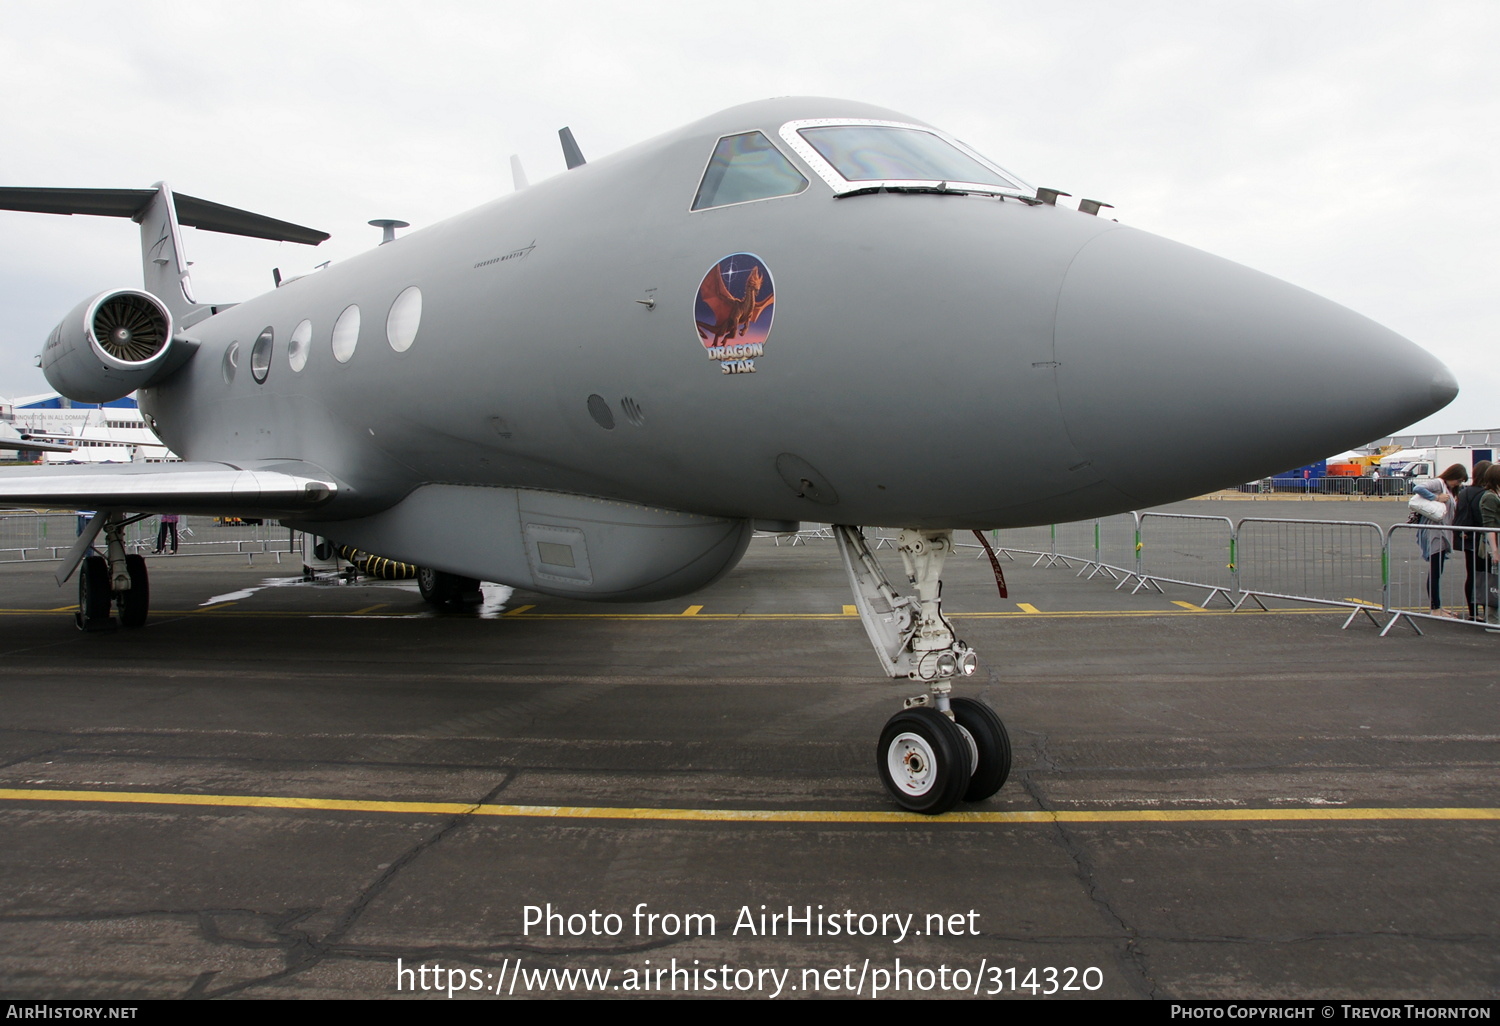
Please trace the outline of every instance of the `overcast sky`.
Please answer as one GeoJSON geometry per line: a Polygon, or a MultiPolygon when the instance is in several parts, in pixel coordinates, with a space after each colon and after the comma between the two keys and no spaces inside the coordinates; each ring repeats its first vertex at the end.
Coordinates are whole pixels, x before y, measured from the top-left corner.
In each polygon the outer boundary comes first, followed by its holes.
{"type": "MultiPolygon", "coordinates": [[[[1418,430],[1500,427],[1500,359],[1494,339],[1500,221],[1492,195],[1500,174],[1500,3],[1477,2],[890,3],[459,3],[423,2],[89,3],[0,1],[0,186],[146,187],[163,178],[178,191],[323,229],[334,237],[316,249],[185,230],[199,299],[238,300],[270,288],[273,265],[293,273],[364,250],[379,240],[368,219],[395,216],[420,227],[510,190],[509,154],[519,152],[533,181],[564,170],[555,129],[570,124],[591,159],[738,102],[778,95],[823,95],[873,101],[941,126],[1031,182],[1114,203],[1120,221],[1208,250],[1295,283],[1366,314],[1429,349],[1458,373],[1462,395],[1418,430]]],[[[0,213],[0,396],[46,391],[33,359],[49,329],[78,301],[107,287],[140,284],[137,227],[125,220],[0,213]]]]}

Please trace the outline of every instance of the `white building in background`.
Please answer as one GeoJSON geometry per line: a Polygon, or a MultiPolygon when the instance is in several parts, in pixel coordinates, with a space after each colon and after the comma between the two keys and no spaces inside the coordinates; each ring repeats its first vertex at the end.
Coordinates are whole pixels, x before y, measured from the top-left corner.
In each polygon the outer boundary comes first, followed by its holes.
{"type": "MultiPolygon", "coordinates": [[[[37,458],[46,463],[162,462],[178,460],[147,427],[134,396],[101,405],[75,404],[54,392],[17,398],[12,401],[0,400],[0,436],[11,438],[25,434],[43,435],[70,444],[67,439],[78,439],[73,452],[22,452],[22,458],[37,458]]],[[[1,458],[12,458],[0,449],[1,458]]]]}

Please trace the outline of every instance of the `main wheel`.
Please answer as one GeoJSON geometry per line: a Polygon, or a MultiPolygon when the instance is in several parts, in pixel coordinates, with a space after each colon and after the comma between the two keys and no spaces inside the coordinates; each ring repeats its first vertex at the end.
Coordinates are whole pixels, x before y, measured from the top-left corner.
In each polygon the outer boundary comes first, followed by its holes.
{"type": "Polygon", "coordinates": [[[479,582],[473,579],[420,566],[417,576],[419,591],[425,601],[437,606],[448,606],[456,604],[476,604],[482,601],[479,582]]]}
{"type": "Polygon", "coordinates": [[[967,742],[953,721],[934,709],[921,707],[902,711],[893,716],[883,728],[877,752],[877,766],[883,782],[897,803],[910,811],[934,815],[947,811],[960,800],[971,778],[972,760],[967,742]]]}
{"type": "Polygon", "coordinates": [[[111,582],[107,560],[99,555],[84,558],[79,568],[79,606],[74,619],[80,630],[94,631],[112,628],[115,624],[110,614],[111,598],[111,582]]]}
{"type": "Polygon", "coordinates": [[[1011,768],[1012,756],[1008,734],[999,716],[985,703],[971,698],[954,698],[950,701],[956,724],[966,732],[972,740],[976,753],[974,769],[963,795],[964,802],[982,801],[994,795],[1004,784],[1011,768]]]}
{"type": "Polygon", "coordinates": [[[116,596],[118,606],[120,625],[126,628],[138,628],[144,626],[148,616],[149,606],[149,585],[146,561],[143,556],[136,554],[126,555],[126,563],[131,585],[128,591],[120,593],[116,596]]]}

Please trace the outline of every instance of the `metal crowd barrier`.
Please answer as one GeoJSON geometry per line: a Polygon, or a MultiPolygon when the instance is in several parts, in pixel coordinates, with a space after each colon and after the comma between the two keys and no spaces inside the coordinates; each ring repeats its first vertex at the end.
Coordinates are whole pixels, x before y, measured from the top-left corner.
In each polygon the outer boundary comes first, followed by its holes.
{"type": "Polygon", "coordinates": [[[1136,566],[1142,544],[1140,514],[1131,513],[1093,520],[1093,560],[1077,576],[1093,577],[1103,575],[1114,580],[1120,580],[1136,566]]]}
{"type": "MultiPolygon", "coordinates": [[[[1264,598],[1348,608],[1344,629],[1363,616],[1380,628],[1381,637],[1403,622],[1420,634],[1419,619],[1442,619],[1500,630],[1500,612],[1486,606],[1484,567],[1476,559],[1472,596],[1464,589],[1471,578],[1463,538],[1477,539],[1490,533],[1481,528],[1431,527],[1401,524],[1386,528],[1372,522],[1255,518],[1232,521],[1228,517],[1144,512],[1071,523],[992,531],[994,551],[1008,558],[1033,557],[1032,566],[1078,568],[1075,576],[1107,575],[1120,588],[1131,584],[1133,593],[1167,584],[1208,589],[1203,607],[1221,595],[1236,612],[1251,603],[1265,610],[1264,598]],[[1424,531],[1451,549],[1437,576],[1437,604],[1432,600],[1432,560],[1422,558],[1417,535],[1424,531]],[[1481,608],[1481,617],[1469,618],[1470,599],[1481,608]]],[[[880,531],[877,547],[891,546],[895,539],[880,531]]],[[[982,548],[957,536],[956,547],[982,548]]],[[[824,537],[822,530],[803,532],[809,537],[824,537]]]]}
{"type": "Polygon", "coordinates": [[[1280,520],[1265,518],[1244,518],[1238,526],[1237,538],[1240,596],[1235,605],[1236,610],[1251,600],[1264,609],[1261,598],[1281,598],[1310,603],[1352,607],[1350,622],[1363,610],[1384,609],[1384,537],[1380,526],[1367,522],[1280,520]]]}
{"type": "Polygon", "coordinates": [[[1412,480],[1402,476],[1383,475],[1379,478],[1336,476],[1321,476],[1305,478],[1270,478],[1239,485],[1234,490],[1249,494],[1274,494],[1282,498],[1320,495],[1353,498],[1377,498],[1406,497],[1412,492],[1412,480]]]}
{"type": "Polygon", "coordinates": [[[1205,607],[1217,596],[1222,595],[1231,606],[1237,606],[1232,594],[1237,591],[1235,548],[1235,525],[1227,517],[1146,512],[1140,514],[1135,567],[1116,585],[1116,589],[1134,581],[1132,595],[1145,586],[1160,592],[1162,583],[1208,588],[1208,594],[1199,605],[1205,607]]]}
{"type": "MultiPolygon", "coordinates": [[[[209,516],[182,516],[178,522],[179,555],[245,555],[252,560],[255,554],[274,554],[279,562],[281,554],[300,550],[300,543],[289,529],[272,522],[258,524],[222,523],[209,516]]],[[[72,545],[87,519],[76,513],[0,513],[0,563],[60,559],[72,545]]],[[[154,551],[158,533],[158,519],[153,517],[128,526],[125,530],[126,549],[134,553],[148,553],[154,551]]]]}
{"type": "MultiPolygon", "coordinates": [[[[1488,604],[1486,568],[1500,565],[1492,545],[1487,565],[1467,553],[1493,533],[1484,529],[1397,524],[1384,529],[1372,522],[1245,518],[1235,524],[1228,517],[1144,512],[1070,523],[993,531],[993,549],[1004,557],[1034,556],[1033,566],[1077,568],[1076,577],[1104,575],[1135,592],[1167,584],[1208,589],[1203,607],[1221,594],[1236,611],[1251,602],[1265,610],[1262,599],[1273,598],[1349,608],[1345,629],[1361,615],[1380,626],[1375,613],[1387,615],[1381,637],[1403,622],[1420,634],[1419,619],[1440,619],[1500,630],[1500,614],[1488,604]],[[1436,561],[1422,556],[1421,539],[1425,535],[1431,551],[1448,552],[1436,561]],[[1470,609],[1477,605],[1482,615],[1471,618],[1470,609]]],[[[246,524],[183,516],[179,522],[179,555],[275,554],[301,551],[297,534],[274,523],[246,524]]],[[[0,513],[0,563],[59,559],[72,545],[85,519],[74,513],[0,513]]],[[[153,517],[127,527],[126,544],[131,552],[154,550],[159,521],[153,517]]],[[[804,544],[833,537],[829,525],[807,524],[792,535],[773,535],[776,543],[804,544]]],[[[894,546],[894,535],[882,530],[871,536],[877,548],[894,546]]],[[[976,543],[956,540],[959,546],[981,549],[976,543]]]]}
{"type": "Polygon", "coordinates": [[[1497,532],[1480,528],[1452,527],[1436,528],[1397,523],[1386,530],[1384,544],[1387,562],[1387,583],[1384,609],[1393,616],[1382,631],[1382,636],[1403,619],[1420,634],[1417,618],[1448,620],[1489,627],[1500,626],[1496,610],[1487,606],[1485,569],[1495,567],[1495,550],[1487,540],[1497,532]],[[1476,546],[1488,553],[1488,559],[1473,555],[1476,546]],[[1429,557],[1422,556],[1422,539],[1425,534],[1429,557]]]}
{"type": "MultiPolygon", "coordinates": [[[[1002,529],[991,533],[992,545],[998,554],[1014,560],[1017,554],[1036,557],[1032,565],[1045,563],[1049,566],[1068,564],[1059,562],[1059,555],[1056,550],[1056,525],[1040,525],[1031,527],[1002,529]]],[[[976,544],[960,542],[960,546],[982,548],[976,544]]],[[[983,551],[976,553],[976,558],[982,558],[983,551]]]]}

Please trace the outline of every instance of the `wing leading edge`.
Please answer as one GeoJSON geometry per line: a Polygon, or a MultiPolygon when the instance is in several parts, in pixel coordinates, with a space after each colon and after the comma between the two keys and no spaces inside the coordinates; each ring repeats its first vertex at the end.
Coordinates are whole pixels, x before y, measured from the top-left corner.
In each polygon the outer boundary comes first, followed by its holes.
{"type": "Polygon", "coordinates": [[[0,507],[49,507],[95,509],[122,509],[137,512],[201,513],[274,517],[285,514],[304,513],[330,500],[340,491],[338,482],[319,468],[299,461],[285,460],[244,466],[217,462],[147,463],[0,469],[0,507]]]}

